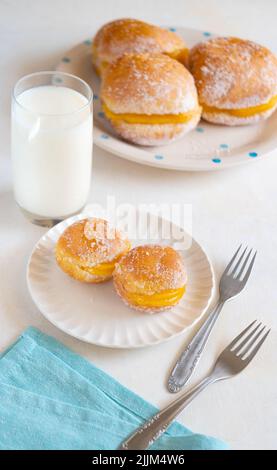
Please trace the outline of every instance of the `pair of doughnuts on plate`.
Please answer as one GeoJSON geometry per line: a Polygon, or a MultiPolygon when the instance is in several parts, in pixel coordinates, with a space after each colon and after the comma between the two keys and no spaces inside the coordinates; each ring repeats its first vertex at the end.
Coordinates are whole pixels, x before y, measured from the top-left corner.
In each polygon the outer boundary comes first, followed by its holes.
{"type": "Polygon", "coordinates": [[[137,20],[129,19],[120,19],[104,25],[98,32],[93,40],[92,55],[94,66],[102,78],[101,89],[101,97],[104,113],[117,133],[126,140],[141,145],[162,145],[182,136],[196,126],[201,116],[201,109],[198,103],[197,93],[193,78],[185,66],[188,60],[188,49],[182,38],[174,32],[137,20]]]}
{"type": "Polygon", "coordinates": [[[151,313],[166,310],[177,304],[184,294],[186,283],[186,273],[181,255],[175,250],[169,246],[151,245],[139,246],[131,249],[131,244],[124,234],[116,229],[112,229],[106,220],[97,218],[87,218],[74,223],[65,230],[57,241],[55,252],[56,260],[61,269],[73,278],[86,283],[100,283],[113,278],[116,291],[125,303],[134,308],[151,313]]]}
{"type": "Polygon", "coordinates": [[[102,76],[101,95],[104,113],[120,136],[127,140],[140,145],[158,145],[167,143],[182,136],[196,126],[202,114],[203,119],[216,124],[235,125],[253,124],[269,117],[277,108],[277,60],[275,55],[266,48],[251,41],[234,38],[215,38],[196,45],[188,54],[188,49],[183,40],[175,33],[137,20],[121,19],[104,25],[97,34],[93,42],[93,63],[102,76]]]}

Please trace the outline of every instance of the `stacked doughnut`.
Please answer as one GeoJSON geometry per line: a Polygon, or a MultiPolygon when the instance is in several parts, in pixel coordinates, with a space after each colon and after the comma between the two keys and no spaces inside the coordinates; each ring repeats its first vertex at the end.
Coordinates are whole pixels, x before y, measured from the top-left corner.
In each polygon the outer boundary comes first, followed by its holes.
{"type": "Polygon", "coordinates": [[[95,284],[107,281],[113,277],[116,291],[125,303],[132,308],[150,313],[159,312],[170,308],[179,303],[185,292],[187,278],[182,256],[170,246],[152,245],[139,246],[132,249],[129,241],[123,233],[111,227],[106,220],[95,218],[85,218],[74,223],[66,228],[57,241],[55,251],[56,260],[60,268],[67,274],[78,281],[95,284]]]}
{"type": "Polygon", "coordinates": [[[193,77],[186,68],[188,57],[188,49],[182,38],[175,33],[137,20],[129,19],[120,19],[104,25],[94,37],[92,53],[94,67],[101,76],[101,96],[104,113],[117,133],[124,139],[140,145],[156,145],[165,144],[182,136],[196,126],[201,116],[201,109],[198,103],[197,93],[193,77]]]}
{"type": "Polygon", "coordinates": [[[174,59],[162,54],[145,55],[125,54],[112,64],[104,75],[101,94],[104,113],[120,136],[127,140],[140,145],[160,145],[182,136],[187,132],[195,127],[199,121],[201,113],[201,109],[198,104],[197,94],[193,78],[186,68],[174,59]]]}
{"type": "Polygon", "coordinates": [[[145,22],[133,19],[120,19],[105,24],[97,33],[93,41],[92,50],[92,55],[93,63],[99,75],[102,75],[107,66],[126,53],[142,54],[147,53],[153,54],[161,53],[179,61],[184,64],[187,64],[188,55],[189,51],[182,38],[175,33],[145,22]]]}
{"type": "Polygon", "coordinates": [[[266,48],[251,41],[230,37],[218,37],[198,44],[189,51],[182,38],[174,32],[134,19],[120,19],[104,25],[97,33],[93,41],[92,52],[93,65],[101,77],[101,97],[104,114],[120,137],[128,141],[141,145],[158,145],[168,143],[180,137],[196,127],[200,117],[211,123],[229,125],[242,125],[256,123],[269,117],[277,108],[277,60],[275,55],[266,48]]]}

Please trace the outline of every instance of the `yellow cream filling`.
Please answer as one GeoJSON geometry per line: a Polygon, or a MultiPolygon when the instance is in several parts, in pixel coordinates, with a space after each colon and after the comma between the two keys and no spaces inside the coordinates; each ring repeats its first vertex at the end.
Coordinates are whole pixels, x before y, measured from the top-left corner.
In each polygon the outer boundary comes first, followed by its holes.
{"type": "Polygon", "coordinates": [[[122,253],[111,261],[109,262],[101,263],[95,266],[91,267],[82,267],[83,270],[93,275],[98,276],[105,277],[112,276],[115,266],[116,262],[130,249],[130,245],[127,250],[123,253],[122,253]]]}
{"type": "Polygon", "coordinates": [[[270,109],[274,107],[277,103],[277,95],[272,98],[266,103],[252,107],[237,109],[222,109],[220,108],[203,105],[203,108],[204,112],[209,112],[224,113],[228,114],[232,116],[241,117],[248,117],[261,113],[270,109]]]}
{"type": "Polygon", "coordinates": [[[150,114],[152,115],[129,113],[131,114],[125,113],[120,114],[112,112],[103,102],[103,109],[106,116],[108,118],[112,121],[123,121],[127,123],[134,124],[171,124],[184,123],[188,122],[199,112],[199,108],[186,113],[174,114],[150,114]]]}
{"type": "Polygon", "coordinates": [[[116,261],[112,261],[107,263],[102,263],[93,267],[89,268],[88,267],[82,268],[87,272],[93,275],[104,277],[109,276],[111,276],[114,270],[115,264],[116,261]]]}
{"type": "Polygon", "coordinates": [[[188,58],[189,50],[185,48],[183,49],[176,50],[174,51],[169,53],[165,53],[165,54],[173,59],[174,59],[182,63],[182,64],[186,64],[188,58]]]}
{"type": "Polygon", "coordinates": [[[165,290],[162,292],[156,294],[150,295],[130,293],[127,296],[127,300],[134,305],[145,307],[164,307],[174,305],[181,299],[185,292],[185,286],[181,287],[183,288],[165,290]]]}

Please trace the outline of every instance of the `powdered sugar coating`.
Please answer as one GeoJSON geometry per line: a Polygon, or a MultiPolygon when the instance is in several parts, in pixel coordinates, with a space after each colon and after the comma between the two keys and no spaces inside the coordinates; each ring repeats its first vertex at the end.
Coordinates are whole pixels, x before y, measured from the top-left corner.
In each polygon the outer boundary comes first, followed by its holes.
{"type": "Polygon", "coordinates": [[[93,41],[93,59],[98,67],[101,62],[105,62],[109,63],[116,59],[125,53],[136,53],[140,54],[149,52],[154,53],[168,53],[187,48],[182,38],[175,33],[151,24],[146,23],[139,20],[124,18],[107,23],[98,31],[93,41]]]}
{"type": "Polygon", "coordinates": [[[179,114],[194,110],[198,108],[198,100],[197,93],[192,75],[178,62],[162,54],[145,54],[141,55],[131,54],[125,54],[108,67],[103,77],[101,89],[101,98],[109,109],[116,114],[122,114],[126,113],[151,115],[156,114],[179,114]]]}
{"type": "Polygon", "coordinates": [[[195,80],[199,95],[200,104],[225,109],[239,109],[253,107],[268,102],[271,98],[277,94],[277,61],[276,56],[267,49],[251,41],[234,38],[224,38],[215,38],[197,45],[190,51],[189,62],[189,66],[195,80]]]}
{"type": "Polygon", "coordinates": [[[114,274],[115,285],[120,284],[126,292],[139,294],[150,295],[162,292],[169,289],[177,289],[183,287],[186,283],[187,277],[182,257],[178,252],[169,246],[151,245],[142,245],[134,248],[121,258],[115,267],[114,274]]]}
{"type": "Polygon", "coordinates": [[[63,233],[59,239],[56,246],[56,253],[61,259],[66,258],[80,267],[85,268],[94,267],[102,263],[111,261],[127,251],[130,245],[128,240],[116,229],[111,229],[107,221],[102,219],[94,218],[79,220],[68,227],[63,233]]]}

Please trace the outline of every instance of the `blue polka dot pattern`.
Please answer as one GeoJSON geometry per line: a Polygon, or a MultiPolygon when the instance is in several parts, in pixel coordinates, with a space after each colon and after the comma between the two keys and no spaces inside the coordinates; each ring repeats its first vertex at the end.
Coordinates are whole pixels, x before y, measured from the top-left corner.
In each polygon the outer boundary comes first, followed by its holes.
{"type": "Polygon", "coordinates": [[[110,137],[106,134],[102,134],[101,137],[102,139],[106,140],[110,137]]]}
{"type": "Polygon", "coordinates": [[[220,144],[220,149],[228,149],[229,147],[229,145],[227,144],[220,144]]]}
{"type": "Polygon", "coordinates": [[[98,112],[98,116],[101,118],[104,118],[105,116],[103,112],[98,112]]]}
{"type": "Polygon", "coordinates": [[[155,158],[157,160],[163,160],[164,158],[164,156],[162,155],[155,155],[154,159],[155,158]]]}
{"type": "Polygon", "coordinates": [[[175,27],[171,27],[170,26],[169,31],[176,32],[176,28],[175,27]]]}
{"type": "Polygon", "coordinates": [[[249,152],[249,154],[248,155],[253,158],[257,157],[258,155],[258,153],[256,152],[249,152]]]}
{"type": "Polygon", "coordinates": [[[221,163],[221,159],[217,157],[216,157],[212,159],[213,162],[219,164],[217,163],[221,163]]]}
{"type": "Polygon", "coordinates": [[[203,35],[206,37],[210,37],[211,35],[211,33],[206,31],[202,33],[204,34],[203,35]]]}
{"type": "Polygon", "coordinates": [[[98,98],[99,98],[97,94],[94,94],[93,96],[93,100],[98,100],[98,98]]]}
{"type": "Polygon", "coordinates": [[[70,61],[70,58],[66,57],[63,57],[62,60],[62,62],[67,63],[71,62],[70,61]]]}
{"type": "Polygon", "coordinates": [[[200,127],[197,127],[196,130],[198,133],[203,133],[204,132],[204,128],[200,127]]]}
{"type": "Polygon", "coordinates": [[[84,41],[84,44],[87,45],[91,45],[92,43],[93,42],[89,39],[88,39],[84,41]]]}
{"type": "Polygon", "coordinates": [[[57,83],[62,83],[62,79],[59,77],[54,77],[54,82],[57,83]]]}

